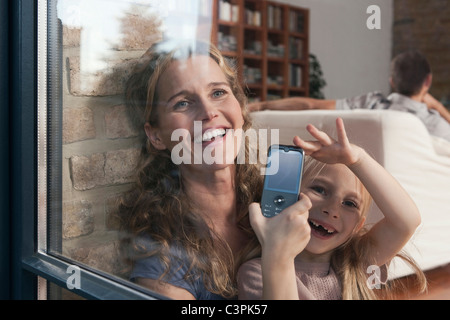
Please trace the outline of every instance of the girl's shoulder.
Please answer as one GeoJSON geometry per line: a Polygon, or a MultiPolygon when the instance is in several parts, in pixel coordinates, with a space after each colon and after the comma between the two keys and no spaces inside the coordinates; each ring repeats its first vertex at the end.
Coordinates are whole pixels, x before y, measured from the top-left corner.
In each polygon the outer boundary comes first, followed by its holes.
{"type": "Polygon", "coordinates": [[[261,258],[254,258],[243,263],[239,268],[237,276],[238,291],[239,293],[239,299],[248,300],[257,300],[261,299],[263,286],[262,277],[261,258]]]}
{"type": "Polygon", "coordinates": [[[261,259],[259,256],[258,258],[254,258],[249,260],[245,262],[239,267],[238,274],[243,273],[250,273],[257,272],[261,273],[261,259]]]}

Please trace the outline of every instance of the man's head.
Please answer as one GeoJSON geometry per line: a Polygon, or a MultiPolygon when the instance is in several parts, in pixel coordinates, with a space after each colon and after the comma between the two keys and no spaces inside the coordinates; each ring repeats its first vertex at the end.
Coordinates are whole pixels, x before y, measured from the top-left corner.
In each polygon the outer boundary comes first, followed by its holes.
{"type": "Polygon", "coordinates": [[[427,91],[431,85],[431,69],[429,63],[423,55],[416,51],[409,51],[398,55],[392,60],[391,67],[391,76],[390,80],[393,91],[410,97],[421,94],[423,90],[427,91]]]}

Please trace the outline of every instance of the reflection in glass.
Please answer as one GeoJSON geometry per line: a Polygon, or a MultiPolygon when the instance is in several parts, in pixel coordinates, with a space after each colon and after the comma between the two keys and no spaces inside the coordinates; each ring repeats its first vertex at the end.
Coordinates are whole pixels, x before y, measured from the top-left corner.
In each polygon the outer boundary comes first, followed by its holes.
{"type": "Polygon", "coordinates": [[[119,256],[118,221],[115,216],[116,199],[131,186],[133,170],[140,151],[137,133],[127,118],[122,94],[124,84],[134,63],[156,40],[173,36],[189,39],[201,38],[209,40],[211,36],[212,1],[208,0],[174,0],[166,1],[144,0],[58,0],[48,2],[48,128],[48,235],[48,252],[107,273],[125,277],[125,267],[119,256]]]}

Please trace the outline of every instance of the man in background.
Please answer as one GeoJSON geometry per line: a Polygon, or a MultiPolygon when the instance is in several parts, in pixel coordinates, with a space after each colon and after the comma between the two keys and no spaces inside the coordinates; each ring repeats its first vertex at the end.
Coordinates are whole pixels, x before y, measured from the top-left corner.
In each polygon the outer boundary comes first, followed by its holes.
{"type": "Polygon", "coordinates": [[[432,82],[432,75],[430,65],[424,56],[416,51],[410,51],[398,55],[394,58],[391,64],[391,71],[390,82],[393,92],[387,97],[378,92],[372,92],[352,98],[333,100],[326,100],[301,97],[293,97],[276,100],[260,102],[249,104],[250,111],[273,110],[285,110],[334,109],[339,110],[362,109],[379,109],[394,110],[412,113],[421,119],[431,135],[440,137],[450,141],[450,112],[438,101],[428,93],[432,82]]]}

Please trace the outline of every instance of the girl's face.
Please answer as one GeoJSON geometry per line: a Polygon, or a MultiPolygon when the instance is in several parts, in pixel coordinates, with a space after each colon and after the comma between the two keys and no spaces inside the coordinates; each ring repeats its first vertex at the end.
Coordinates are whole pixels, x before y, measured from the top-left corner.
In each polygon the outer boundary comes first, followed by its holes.
{"type": "Polygon", "coordinates": [[[172,158],[180,156],[179,160],[183,166],[186,162],[195,163],[209,161],[209,167],[221,166],[233,163],[240,146],[240,136],[235,132],[240,132],[244,123],[240,104],[234,95],[222,70],[219,66],[210,56],[192,56],[186,60],[172,62],[160,77],[156,89],[158,99],[158,127],[152,127],[147,123],[145,127],[147,135],[155,147],[160,150],[177,148],[172,154],[172,158]],[[187,150],[191,153],[187,158],[181,149],[187,150]],[[181,140],[185,143],[182,149],[181,140]]]}
{"type": "Polygon", "coordinates": [[[309,212],[309,221],[311,228],[311,238],[306,248],[307,252],[317,255],[327,254],[331,255],[332,250],[338,247],[346,241],[358,230],[362,227],[365,219],[361,217],[363,205],[363,199],[361,191],[361,183],[353,173],[345,165],[339,164],[326,165],[313,180],[305,179],[302,185],[302,192],[306,194],[312,202],[312,206],[309,212]]]}

